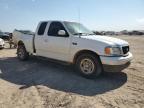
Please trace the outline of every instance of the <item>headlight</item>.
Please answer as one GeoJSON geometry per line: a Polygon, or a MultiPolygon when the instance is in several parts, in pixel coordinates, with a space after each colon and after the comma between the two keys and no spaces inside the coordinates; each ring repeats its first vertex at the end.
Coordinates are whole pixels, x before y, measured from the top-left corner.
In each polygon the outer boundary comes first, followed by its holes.
{"type": "Polygon", "coordinates": [[[119,47],[114,47],[108,46],[110,47],[106,47],[105,50],[105,54],[107,55],[114,56],[112,55],[117,55],[117,56],[122,54],[121,48],[119,47]]]}

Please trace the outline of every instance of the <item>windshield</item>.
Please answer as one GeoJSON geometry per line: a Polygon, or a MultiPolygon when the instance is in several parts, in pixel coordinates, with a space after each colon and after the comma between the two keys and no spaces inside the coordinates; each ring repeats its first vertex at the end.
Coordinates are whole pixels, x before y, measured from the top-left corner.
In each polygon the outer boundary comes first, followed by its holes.
{"type": "Polygon", "coordinates": [[[80,23],[70,22],[64,22],[65,25],[68,29],[71,34],[76,35],[94,35],[94,33],[89,30],[81,24],[80,23]]]}

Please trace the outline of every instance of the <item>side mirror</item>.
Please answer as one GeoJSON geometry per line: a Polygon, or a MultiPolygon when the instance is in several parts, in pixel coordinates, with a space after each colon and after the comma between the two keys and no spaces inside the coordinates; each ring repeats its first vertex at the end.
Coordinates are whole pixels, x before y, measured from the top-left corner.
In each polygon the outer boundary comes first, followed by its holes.
{"type": "Polygon", "coordinates": [[[59,30],[58,33],[58,35],[63,36],[67,35],[66,34],[65,30],[59,30]]]}

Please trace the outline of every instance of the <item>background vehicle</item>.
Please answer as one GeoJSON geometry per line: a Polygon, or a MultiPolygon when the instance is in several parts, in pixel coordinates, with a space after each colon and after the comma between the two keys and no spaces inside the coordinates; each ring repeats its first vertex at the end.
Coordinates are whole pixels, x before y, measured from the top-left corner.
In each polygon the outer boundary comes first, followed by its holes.
{"type": "Polygon", "coordinates": [[[94,76],[98,76],[104,71],[111,71],[117,72],[122,70],[128,66],[133,57],[131,53],[129,51],[129,46],[128,42],[119,39],[106,36],[101,36],[95,35],[81,24],[75,22],[59,21],[42,21],[44,22],[40,22],[36,30],[35,34],[31,33],[33,34],[24,33],[21,31],[16,30],[13,32],[14,40],[17,43],[18,47],[17,51],[17,55],[20,60],[26,60],[30,54],[35,54],[35,55],[49,58],[66,62],[74,64],[77,70],[84,76],[90,78],[94,76]]]}
{"type": "Polygon", "coordinates": [[[0,38],[0,49],[3,49],[5,44],[4,40],[0,38]]]}
{"type": "Polygon", "coordinates": [[[0,32],[0,38],[2,38],[4,40],[9,40],[9,35],[2,32],[0,32]]]}

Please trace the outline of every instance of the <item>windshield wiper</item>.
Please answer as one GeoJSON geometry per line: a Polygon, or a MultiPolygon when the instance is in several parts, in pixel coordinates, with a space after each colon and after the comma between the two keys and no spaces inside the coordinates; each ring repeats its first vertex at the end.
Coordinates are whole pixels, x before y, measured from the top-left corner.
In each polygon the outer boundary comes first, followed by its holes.
{"type": "Polygon", "coordinates": [[[84,35],[89,35],[86,33],[75,33],[72,35],[81,35],[79,36],[84,35]]]}
{"type": "Polygon", "coordinates": [[[87,35],[96,35],[93,33],[89,34],[87,35]]]}
{"type": "Polygon", "coordinates": [[[93,33],[75,33],[72,35],[77,35],[82,36],[87,35],[85,36],[92,35],[96,35],[93,33]]]}

